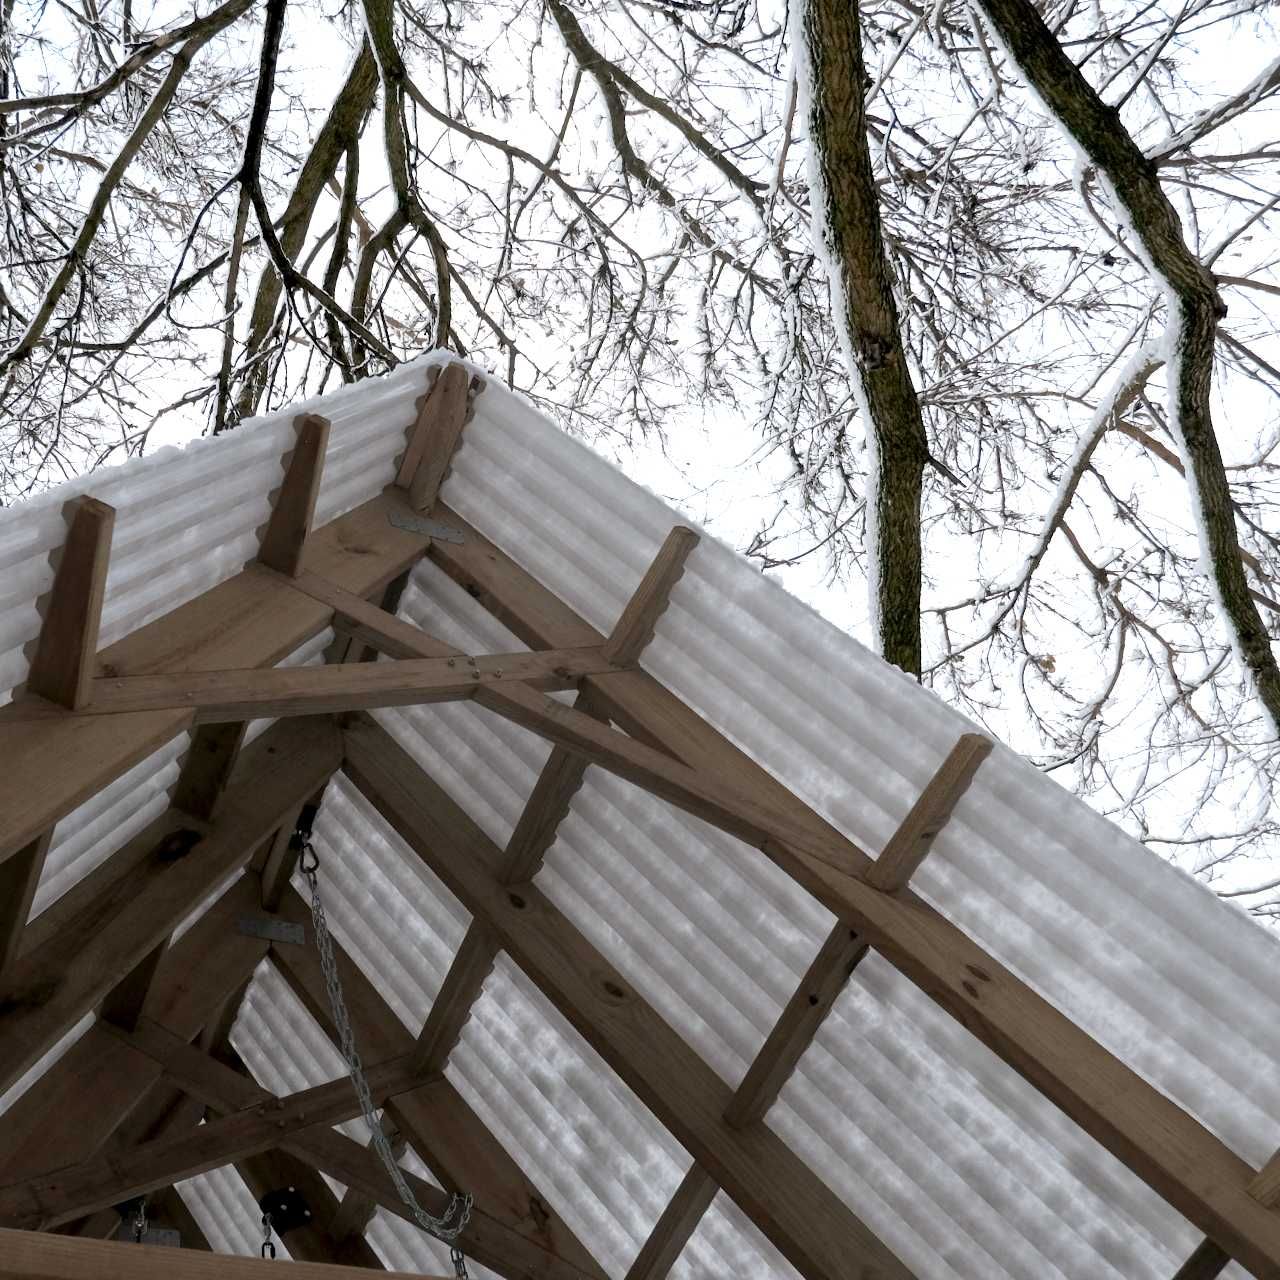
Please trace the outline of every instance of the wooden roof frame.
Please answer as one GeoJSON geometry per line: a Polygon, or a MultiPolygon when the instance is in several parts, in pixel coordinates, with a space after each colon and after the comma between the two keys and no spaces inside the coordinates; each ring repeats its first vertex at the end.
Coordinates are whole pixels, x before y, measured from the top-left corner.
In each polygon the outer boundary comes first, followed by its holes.
{"type": "MultiPolygon", "coordinates": [[[[410,1036],[348,956],[338,955],[358,1035],[387,1118],[446,1188],[465,1186],[477,1199],[463,1249],[502,1276],[602,1280],[604,1272],[441,1074],[496,956],[504,950],[693,1156],[694,1163],[633,1264],[626,1280],[661,1280],[719,1189],[727,1192],[807,1280],[911,1274],[764,1122],[764,1116],[862,957],[873,947],[1207,1235],[1177,1280],[1210,1280],[1234,1257],[1257,1275],[1280,1275],[1280,1161],[1256,1171],[912,892],[908,882],[992,745],[978,734],[962,737],[878,859],[859,849],[637,664],[698,537],[675,528],[609,636],[602,636],[437,496],[483,384],[458,363],[435,375],[409,428],[393,487],[321,528],[312,528],[329,428],[317,415],[302,417],[255,564],[99,652],[97,643],[114,513],[89,497],[74,502],[26,689],[0,716],[0,1091],[12,1084],[88,1012],[95,1024],[0,1120],[0,1230],[16,1224],[46,1233],[0,1231],[0,1277],[151,1274],[115,1247],[46,1234],[107,1235],[119,1222],[110,1205],[233,1160],[253,1186],[280,1176],[309,1180],[318,1220],[299,1235],[298,1255],[335,1280],[381,1264],[360,1235],[375,1206],[404,1211],[373,1155],[328,1127],[357,1110],[345,1082],[277,1100],[252,1082],[225,1037],[254,968],[267,957],[325,1029],[331,1022],[313,952],[234,935],[234,914],[266,910],[303,923],[307,911],[290,886],[298,816],[340,769],[474,917],[418,1038],[410,1036]],[[759,848],[837,915],[837,922],[738,1088],[732,1091],[532,882],[590,763],[611,771],[759,848]],[[551,740],[552,750],[506,848],[500,850],[366,712],[371,707],[443,700],[472,700],[551,740]],[[58,819],[184,730],[194,733],[167,811],[35,920],[26,919],[58,819]],[[408,572],[425,555],[530,646],[518,655],[464,655],[393,615],[408,572]],[[275,668],[279,660],[330,625],[339,635],[325,668],[275,668]],[[248,871],[176,944],[173,931],[231,872],[248,871]],[[462,532],[462,543],[435,540],[403,517],[424,511],[462,532]],[[242,750],[247,716],[285,717],[242,750]],[[340,1204],[314,1172],[321,1169],[350,1188],[340,1204]],[[545,697],[547,689],[577,689],[573,707],[545,697]],[[80,1085],[93,1068],[92,1107],[80,1085]]],[[[203,1277],[213,1264],[193,1253],[164,1260],[165,1275],[203,1277]]],[[[422,1203],[438,1212],[446,1194],[415,1179],[422,1203]]],[[[259,1274],[255,1263],[227,1261],[217,1275],[259,1274]]]]}

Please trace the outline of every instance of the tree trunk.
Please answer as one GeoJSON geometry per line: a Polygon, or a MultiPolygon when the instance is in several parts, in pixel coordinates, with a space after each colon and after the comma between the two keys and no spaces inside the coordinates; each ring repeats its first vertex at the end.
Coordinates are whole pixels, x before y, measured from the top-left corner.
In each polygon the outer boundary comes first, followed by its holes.
{"type": "Polygon", "coordinates": [[[869,465],[866,518],[869,589],[876,640],[884,657],[918,678],[921,670],[921,489],[929,449],[919,404],[903,352],[888,263],[884,251],[877,196],[867,141],[864,107],[865,82],[857,6],[845,0],[807,0],[800,11],[798,52],[808,65],[808,119],[814,234],[826,254],[834,314],[866,425],[869,465]]]}
{"type": "Polygon", "coordinates": [[[1191,486],[1204,568],[1220,605],[1237,653],[1278,733],[1280,729],[1280,673],[1267,631],[1250,594],[1241,559],[1232,498],[1211,415],[1210,396],[1217,323],[1225,311],[1212,276],[1187,245],[1178,215],[1159,183],[1156,168],[1131,139],[1116,110],[1104,103],[1061,47],[1029,0],[979,0],[980,8],[1027,84],[1032,87],[1062,128],[1094,165],[1139,243],[1131,246],[1166,291],[1169,314],[1169,418],[1191,486]]]}

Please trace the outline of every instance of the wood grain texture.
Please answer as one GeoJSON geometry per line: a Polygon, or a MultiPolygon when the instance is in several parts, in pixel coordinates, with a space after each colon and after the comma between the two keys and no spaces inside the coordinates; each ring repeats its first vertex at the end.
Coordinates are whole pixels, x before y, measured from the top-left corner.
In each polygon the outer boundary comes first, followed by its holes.
{"type": "Polygon", "coordinates": [[[171,798],[172,805],[204,821],[212,819],[230,777],[247,728],[247,722],[225,722],[201,725],[194,733],[171,798]]]}
{"type": "Polygon", "coordinates": [[[37,889],[54,833],[51,828],[32,841],[14,856],[0,864],[0,991],[5,984],[7,972],[22,947],[31,906],[37,889]]]}
{"type": "MultiPolygon", "coordinates": [[[[341,762],[341,743],[331,722],[296,720],[273,726],[247,749],[245,777],[228,791],[223,810],[212,825],[191,828],[189,837],[176,844],[166,836],[153,847],[144,874],[110,888],[110,907],[99,915],[91,932],[72,921],[68,935],[55,934],[45,944],[21,955],[12,967],[6,986],[0,993],[0,1089],[10,1084],[180,923],[187,914],[251,856],[258,843],[277,827],[292,807],[313,793],[341,762]]],[[[160,825],[171,829],[171,818],[160,825]]]]}
{"type": "MultiPolygon", "coordinates": [[[[99,1241],[0,1228],[0,1280],[274,1280],[278,1280],[278,1263],[192,1250],[137,1245],[112,1241],[99,1241]]],[[[293,1261],[287,1265],[290,1280],[368,1280],[368,1271],[360,1268],[293,1261]]],[[[439,1277],[412,1277],[403,1272],[406,1280],[444,1280],[439,1277]]]]}
{"type": "Polygon", "coordinates": [[[719,1189],[715,1181],[702,1167],[695,1163],[690,1168],[656,1223],[626,1274],[625,1280],[664,1280],[715,1197],[719,1189]]]}
{"type": "MultiPolygon", "coordinates": [[[[1280,1272],[1280,1216],[1258,1204],[1246,1191],[1253,1172],[1218,1139],[1030,989],[909,889],[886,895],[861,881],[871,862],[858,859],[845,873],[792,846],[769,841],[763,850],[924,991],[1177,1209],[1247,1266],[1263,1274],[1280,1272]]],[[[608,715],[632,735],[646,734],[692,765],[733,778],[817,838],[833,830],[781,784],[645,672],[631,671],[586,680],[608,715]]],[[[429,557],[530,645],[586,645],[599,642],[599,633],[446,505],[438,503],[434,515],[463,530],[464,544],[433,543],[429,557]]]]}
{"type": "Polygon", "coordinates": [[[89,700],[115,516],[113,508],[86,495],[70,503],[69,526],[26,684],[26,692],[66,708],[79,708],[89,700]]]}
{"type": "Polygon", "coordinates": [[[671,530],[624,609],[605,643],[604,650],[607,657],[619,667],[634,666],[653,636],[655,626],[667,608],[672,590],[683,574],[686,560],[701,539],[694,531],[681,525],[671,530]]]}
{"type": "Polygon", "coordinates": [[[735,1131],[722,1119],[732,1091],[535,886],[503,887],[497,876],[502,854],[468,817],[381,728],[367,721],[348,729],[345,771],[376,809],[475,916],[481,917],[501,938],[505,949],[576,1029],[804,1276],[835,1280],[910,1276],[908,1269],[771,1130],[764,1126],[735,1131]]]}
{"type": "Polygon", "coordinates": [[[292,578],[301,570],[321,483],[330,425],[326,418],[307,413],[295,421],[296,443],[288,458],[283,482],[275,497],[270,518],[260,540],[258,562],[292,578]]]}
{"type": "MultiPolygon", "coordinates": [[[[604,1272],[535,1185],[522,1171],[449,1081],[439,1077],[423,1089],[391,1099],[386,1113],[443,1186],[471,1191],[478,1203],[497,1215],[564,1269],[559,1274],[604,1280],[604,1272]]],[[[340,947],[336,948],[339,970],[358,1042],[369,1054],[395,1054],[411,1048],[414,1039],[359,967],[340,947]]],[[[273,962],[306,1008],[332,1039],[336,1034],[321,969],[314,951],[283,946],[272,949],[273,962]]],[[[299,922],[309,919],[309,908],[292,889],[281,906],[286,918],[299,922]]]]}
{"type": "Polygon", "coordinates": [[[407,490],[410,503],[417,511],[433,506],[460,439],[468,416],[468,392],[472,377],[465,366],[453,361],[444,367],[429,390],[411,434],[410,440],[397,473],[396,484],[407,490]]]}
{"type": "MultiPolygon", "coordinates": [[[[289,578],[256,564],[99,652],[97,668],[101,674],[122,676],[168,672],[225,670],[274,664],[328,626],[333,611],[291,586],[289,578]]],[[[17,721],[16,705],[0,709],[0,826],[0,862],[18,852],[68,812],[193,723],[189,709],[134,714],[126,718],[85,721],[74,717],[30,722],[17,721]]],[[[307,565],[326,579],[359,596],[375,593],[419,559],[430,539],[389,524],[389,513],[409,511],[402,494],[386,492],[315,531],[309,540],[307,565]]]]}

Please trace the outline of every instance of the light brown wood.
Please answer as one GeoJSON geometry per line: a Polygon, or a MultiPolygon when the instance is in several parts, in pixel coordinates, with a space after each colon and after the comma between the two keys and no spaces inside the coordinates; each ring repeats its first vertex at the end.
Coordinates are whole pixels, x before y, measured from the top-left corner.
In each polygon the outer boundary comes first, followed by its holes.
{"type": "MultiPolygon", "coordinates": [[[[335,1242],[361,1237],[367,1229],[377,1210],[377,1204],[373,1199],[358,1191],[347,1189],[336,1205],[329,1221],[328,1229],[335,1242]]],[[[403,1158],[407,1149],[407,1141],[385,1114],[380,1122],[397,1162],[403,1158]]]]}
{"type": "MultiPolygon", "coordinates": [[[[123,1152],[115,1152],[34,1180],[0,1186],[0,1222],[29,1229],[46,1229],[277,1146],[285,1136],[316,1126],[328,1127],[360,1115],[360,1103],[349,1080],[343,1079],[282,1098],[273,1098],[200,1126],[190,1132],[159,1138],[123,1152]]],[[[366,1075],[375,1101],[422,1084],[422,1075],[405,1056],[367,1066],[366,1075]]],[[[128,1039],[130,1046],[150,1055],[163,1066],[168,1077],[187,1087],[185,1054],[175,1057],[166,1050],[170,1034],[143,1019],[128,1039]]]]}
{"type": "Polygon", "coordinates": [[[396,485],[408,490],[410,504],[417,510],[424,510],[433,505],[461,436],[468,414],[468,395],[472,375],[463,365],[453,362],[443,368],[432,385],[423,403],[397,474],[396,485]]]}
{"type": "Polygon", "coordinates": [[[172,805],[206,822],[214,817],[219,802],[229,780],[247,728],[246,721],[200,725],[195,731],[172,796],[172,805]]]}
{"type": "Polygon", "coordinates": [[[525,682],[538,689],[572,689],[583,676],[615,669],[598,649],[493,654],[452,658],[418,658],[382,663],[348,663],[317,666],[263,668],[103,678],[93,681],[93,699],[78,712],[61,711],[35,702],[17,704],[14,721],[54,718],[110,716],[182,708],[192,711],[198,724],[256,718],[327,714],[365,709],[467,699],[482,685],[525,682]]]}
{"type": "Polygon", "coordinates": [[[69,504],[69,527],[26,684],[26,692],[67,708],[81,708],[89,699],[115,515],[113,508],[90,497],[82,497],[69,504]]]}
{"type": "MultiPolygon", "coordinates": [[[[857,881],[870,865],[859,858],[848,875],[788,846],[769,842],[766,852],[896,966],[1163,1197],[1248,1266],[1263,1269],[1280,1266],[1280,1218],[1252,1200],[1246,1189],[1253,1172],[1217,1139],[1039,997],[909,890],[887,895],[857,881]]],[[[634,736],[647,735],[693,765],[730,777],[819,838],[830,826],[645,672],[633,670],[586,680],[607,715],[634,736]]],[[[463,544],[434,542],[427,554],[529,645],[587,645],[599,642],[599,634],[445,504],[437,504],[434,515],[462,530],[463,544]]]]}
{"type": "MultiPolygon", "coordinates": [[[[247,749],[243,779],[229,789],[220,816],[204,831],[192,829],[197,841],[175,846],[166,838],[157,845],[145,874],[112,889],[110,906],[90,931],[72,921],[70,936],[54,935],[47,943],[18,957],[0,1001],[0,1089],[11,1083],[160,942],[226,877],[247,861],[256,846],[299,801],[312,794],[341,762],[341,743],[331,722],[295,720],[273,726],[247,749]]],[[[161,829],[171,829],[171,819],[161,821],[161,829]]]]}
{"type": "Polygon", "coordinates": [[[386,609],[379,607],[315,573],[305,572],[295,581],[296,588],[332,610],[332,626],[339,631],[391,658],[400,659],[427,659],[465,656],[460,651],[430,635],[386,609]]]}
{"type": "MultiPolygon", "coordinates": [[[[546,1280],[600,1280],[599,1274],[585,1273],[555,1255],[479,1198],[459,1242],[468,1256],[508,1277],[534,1276],[546,1280]]],[[[413,1220],[379,1161],[365,1148],[326,1126],[319,1125],[286,1136],[280,1143],[282,1148],[337,1180],[370,1196],[382,1207],[406,1219],[413,1220]]],[[[232,1112],[260,1105],[272,1096],[233,1069],[173,1038],[166,1044],[166,1066],[171,1075],[181,1074],[183,1085],[221,1113],[232,1112]]],[[[438,1217],[447,1210],[449,1194],[406,1172],[405,1177],[423,1209],[438,1217]]]]}
{"type": "MultiPolygon", "coordinates": [[[[124,1122],[132,1120],[145,1096],[160,1079],[160,1066],[96,1023],[0,1117],[0,1181],[10,1182],[90,1159],[124,1122]]],[[[151,1013],[183,1040],[190,1037],[215,1016],[226,994],[241,990],[269,948],[266,941],[237,934],[236,918],[255,909],[257,885],[248,877],[232,886],[163,956],[152,987],[151,1013]]]]}
{"type": "MultiPolygon", "coordinates": [[[[604,1280],[605,1273],[539,1190],[521,1170],[449,1081],[440,1077],[421,1089],[392,1098],[386,1113],[445,1188],[471,1191],[476,1200],[547,1254],[561,1260],[572,1275],[604,1280]]],[[[357,965],[339,946],[336,955],[357,1041],[371,1054],[397,1054],[413,1046],[413,1038],[357,965]]],[[[273,961],[298,998],[331,1038],[336,1035],[320,965],[314,951],[282,946],[272,950],[273,961]]],[[[307,905],[291,890],[281,908],[288,918],[300,922],[310,917],[307,905]]]]}
{"type": "MultiPolygon", "coordinates": [[[[0,831],[0,862],[18,852],[76,806],[193,723],[190,711],[173,710],[91,722],[71,718],[29,722],[15,721],[16,707],[0,708],[0,831]]],[[[106,675],[134,675],[160,672],[224,670],[274,664],[328,626],[333,611],[290,586],[290,580],[257,564],[100,652],[99,669],[106,675]]],[[[389,513],[409,511],[402,494],[389,491],[313,532],[309,541],[307,562],[318,574],[359,596],[377,593],[419,558],[430,539],[391,525],[389,513]]]]}
{"type": "Polygon", "coordinates": [[[0,864],[0,991],[4,988],[7,973],[22,947],[32,903],[54,834],[51,828],[31,842],[15,856],[0,864]]]}
{"type": "Polygon", "coordinates": [[[270,519],[261,537],[257,559],[261,564],[291,577],[301,570],[321,482],[329,434],[329,421],[317,415],[307,414],[299,417],[295,423],[296,443],[287,463],[283,483],[275,498],[270,519]]]}
{"type": "MultiPolygon", "coordinates": [[[[1211,1239],[1205,1239],[1179,1269],[1173,1280],[1215,1280],[1230,1263],[1230,1255],[1211,1239]]],[[[1280,1206],[1280,1152],[1276,1152],[1262,1167],[1249,1183],[1248,1193],[1260,1203],[1272,1209],[1280,1206]]]]}
{"type": "MultiPolygon", "coordinates": [[[[739,1085],[725,1119],[739,1127],[764,1117],[804,1054],[851,975],[868,951],[865,938],[839,921],[830,932],[739,1085]]],[[[921,863],[994,744],[985,736],[965,733],[952,749],[865,875],[866,882],[889,893],[904,888],[921,863]]]]}
{"type": "Polygon", "coordinates": [[[664,1280],[715,1197],[719,1189],[714,1179],[695,1163],[690,1168],[653,1228],[626,1274],[625,1280],[664,1280]]]}
{"type": "MultiPolygon", "coordinates": [[[[185,1249],[173,1249],[113,1241],[99,1241],[0,1228],[0,1280],[278,1280],[279,1263],[185,1249]]],[[[290,1280],[369,1280],[367,1269],[295,1261],[287,1265],[290,1280]]],[[[399,1272],[408,1280],[443,1280],[439,1277],[412,1276],[399,1272]]]]}
{"type": "Polygon", "coordinates": [[[442,1070],[470,1015],[471,1009],[492,969],[498,950],[497,942],[482,924],[472,921],[443,981],[422,1028],[414,1049],[415,1060],[424,1072],[437,1072],[442,1070]]]}
{"type": "Polygon", "coordinates": [[[770,1129],[762,1125],[735,1131],[722,1119],[731,1091],[576,928],[533,885],[503,886],[497,878],[502,853],[432,779],[377,725],[365,720],[347,730],[345,771],[374,807],[460,900],[500,936],[505,950],[631,1089],[803,1275],[821,1280],[851,1280],[910,1276],[908,1269],[770,1129]]]}
{"type": "Polygon", "coordinates": [[[982,734],[966,733],[959,739],[865,875],[867,884],[886,892],[895,892],[905,888],[923,861],[937,836],[949,821],[955,806],[967,790],[978,768],[990,753],[994,745],[991,739],[982,734]]]}
{"type": "Polygon", "coordinates": [[[141,959],[105,996],[99,1010],[99,1016],[103,1021],[126,1031],[134,1029],[142,1013],[161,959],[168,944],[167,936],[141,959]]]}
{"type": "Polygon", "coordinates": [[[844,924],[839,922],[828,935],[739,1084],[725,1113],[726,1122],[737,1128],[762,1119],[789,1078],[857,966],[869,950],[864,938],[844,924]]]}
{"type": "Polygon", "coordinates": [[[667,608],[672,590],[683,574],[687,558],[700,540],[695,531],[678,525],[671,530],[605,642],[604,651],[609,660],[622,668],[634,665],[652,638],[656,624],[667,608]]]}

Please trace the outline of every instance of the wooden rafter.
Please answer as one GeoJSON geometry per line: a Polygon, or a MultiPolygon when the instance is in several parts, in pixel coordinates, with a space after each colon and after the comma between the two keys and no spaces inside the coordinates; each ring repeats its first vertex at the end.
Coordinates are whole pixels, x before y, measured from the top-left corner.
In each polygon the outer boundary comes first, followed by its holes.
{"type": "MultiPolygon", "coordinates": [[[[39,721],[20,721],[19,703],[0,709],[0,825],[0,862],[19,852],[72,809],[191,725],[194,715],[187,709],[134,714],[127,719],[60,717],[39,721]]],[[[99,652],[98,670],[120,676],[170,672],[238,669],[273,664],[328,627],[333,611],[295,588],[287,577],[253,564],[240,573],[99,652]]],[[[420,557],[430,538],[390,524],[389,515],[408,510],[401,495],[386,492],[315,531],[308,541],[308,567],[341,587],[361,596],[378,592],[420,557]]]]}
{"type": "Polygon", "coordinates": [[[190,911],[251,856],[255,847],[299,801],[312,794],[340,762],[341,745],[332,722],[296,720],[274,726],[247,748],[244,780],[230,788],[219,816],[211,825],[175,829],[175,816],[167,814],[134,839],[144,846],[145,875],[110,887],[91,931],[73,921],[43,944],[18,956],[0,1000],[0,1089],[12,1082],[173,930],[190,911]]]}
{"type": "MultiPolygon", "coordinates": [[[[448,1080],[438,1077],[423,1088],[391,1099],[387,1111],[394,1124],[444,1187],[472,1192],[477,1204],[499,1213],[521,1233],[565,1266],[567,1275],[603,1280],[604,1271],[448,1080]]],[[[413,1038],[368,978],[335,941],[339,970],[357,1042],[370,1054],[395,1054],[413,1049],[413,1038]]],[[[273,948],[272,959],[294,993],[331,1038],[337,1035],[319,962],[314,950],[282,946],[273,948]]],[[[292,890],[281,907],[286,918],[300,923],[310,919],[308,908],[292,890]]]]}
{"type": "Polygon", "coordinates": [[[30,911],[55,831],[50,827],[8,860],[0,863],[0,991],[6,985],[10,968],[22,947],[30,911]]]}
{"type": "MultiPolygon", "coordinates": [[[[205,1253],[200,1251],[91,1240],[0,1228],[0,1280],[276,1280],[279,1266],[268,1261],[205,1253]]],[[[289,1264],[289,1280],[368,1280],[368,1271],[354,1267],[296,1262],[289,1264]]],[[[404,1280],[443,1280],[439,1277],[402,1275],[404,1280]]]]}
{"type": "MultiPolygon", "coordinates": [[[[360,1115],[360,1104],[350,1080],[343,1079],[280,1098],[269,1096],[254,1106],[210,1122],[191,1131],[146,1142],[125,1153],[114,1152],[40,1178],[0,1187],[0,1222],[44,1230],[80,1216],[276,1147],[286,1136],[318,1126],[328,1127],[360,1115]]],[[[374,1100],[380,1104],[387,1097],[421,1085],[424,1081],[406,1054],[388,1061],[369,1065],[365,1071],[374,1100]]],[[[180,1068],[170,1069],[168,1049],[173,1036],[158,1025],[142,1020],[128,1038],[129,1045],[155,1059],[169,1076],[185,1081],[180,1068]]]]}
{"type": "MultiPolygon", "coordinates": [[[[554,746],[516,823],[504,853],[500,876],[503,883],[514,884],[533,879],[583,781],[589,763],[584,757],[554,746]]],[[[481,921],[472,921],[420,1033],[417,1049],[423,1068],[442,1070],[499,952],[497,942],[481,921]]],[[[603,653],[619,667],[636,665],[669,603],[671,591],[682,576],[688,556],[699,542],[698,534],[679,526],[670,532],[628,602],[605,643],[603,653]]],[[[574,707],[584,714],[592,714],[591,694],[580,693],[574,707]]]]}
{"type": "MultiPolygon", "coordinates": [[[[862,881],[871,860],[859,854],[844,869],[814,855],[814,843],[839,837],[832,828],[643,671],[630,671],[584,680],[609,716],[636,739],[645,734],[665,744],[673,754],[731,777],[791,819],[807,838],[796,843],[764,839],[764,851],[908,977],[1171,1204],[1245,1265],[1265,1271],[1280,1266],[1280,1218],[1248,1194],[1254,1172],[1209,1131],[1082,1031],[910,890],[890,895],[862,881]]],[[[600,634],[447,506],[437,503],[434,516],[463,531],[463,544],[433,543],[428,555],[527,644],[541,646],[600,643],[600,634]]]]}
{"type": "MultiPolygon", "coordinates": [[[[492,1206],[478,1201],[460,1241],[466,1253],[482,1264],[514,1280],[531,1273],[552,1280],[600,1280],[598,1274],[583,1271],[555,1255],[492,1206]]],[[[389,1211],[413,1221],[380,1162],[362,1146],[323,1124],[283,1136],[278,1146],[347,1185],[358,1187],[389,1211]]],[[[165,1070],[188,1090],[220,1112],[228,1113],[259,1106],[273,1096],[236,1071],[172,1036],[164,1049],[165,1070]]],[[[449,1194],[407,1173],[405,1177],[424,1210],[438,1216],[448,1211],[449,1194]]]]}
{"type": "Polygon", "coordinates": [[[688,1171],[657,1221],[626,1274],[625,1280],[664,1280],[718,1192],[716,1181],[696,1162],[688,1171]]]}
{"type": "Polygon", "coordinates": [[[385,819],[464,904],[498,934],[506,951],[589,1043],[802,1274],[817,1280],[907,1277],[910,1271],[766,1125],[736,1131],[722,1119],[731,1090],[591,944],[532,884],[511,889],[497,879],[502,854],[445,792],[375,723],[365,720],[347,729],[345,771],[385,819]]]}
{"type": "Polygon", "coordinates": [[[213,819],[243,743],[247,722],[223,722],[199,726],[194,733],[172,795],[173,806],[204,821],[213,819]]]}
{"type": "Polygon", "coordinates": [[[329,433],[329,421],[317,415],[307,414],[299,417],[295,423],[296,443],[287,460],[283,484],[275,496],[270,518],[260,540],[258,562],[292,578],[301,570],[307,541],[310,534],[321,481],[329,433]]]}

